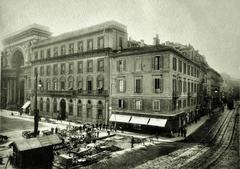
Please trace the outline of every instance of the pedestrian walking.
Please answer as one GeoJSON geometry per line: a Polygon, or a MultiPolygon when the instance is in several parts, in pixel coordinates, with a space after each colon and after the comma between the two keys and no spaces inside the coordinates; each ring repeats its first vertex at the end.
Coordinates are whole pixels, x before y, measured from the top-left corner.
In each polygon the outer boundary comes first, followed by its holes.
{"type": "Polygon", "coordinates": [[[58,128],[56,126],[55,130],[55,134],[59,133],[58,132],[58,128]]]}
{"type": "Polygon", "coordinates": [[[131,142],[131,148],[134,148],[134,137],[132,135],[131,142]]]}

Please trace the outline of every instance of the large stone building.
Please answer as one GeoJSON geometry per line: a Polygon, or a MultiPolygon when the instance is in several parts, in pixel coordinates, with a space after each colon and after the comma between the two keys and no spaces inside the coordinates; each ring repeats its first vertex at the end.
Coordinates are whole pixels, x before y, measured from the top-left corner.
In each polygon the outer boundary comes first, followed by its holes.
{"type": "MultiPolygon", "coordinates": [[[[199,107],[201,100],[199,92],[202,88],[202,83],[206,83],[206,74],[203,64],[207,65],[202,57],[198,53],[194,54],[191,46],[187,49],[175,45],[169,44],[160,45],[158,36],[154,39],[155,45],[151,46],[145,44],[144,42],[128,41],[128,35],[126,26],[114,21],[109,21],[100,24],[56,36],[52,36],[47,27],[35,24],[8,36],[3,41],[4,49],[2,53],[2,85],[1,89],[2,95],[2,107],[9,109],[19,109],[28,101],[34,102],[35,80],[38,76],[38,91],[37,106],[40,111],[41,116],[91,123],[107,123],[110,121],[116,124],[124,125],[130,127],[145,127],[150,126],[165,127],[174,131],[199,117],[199,107]]],[[[34,110],[34,104],[31,104],[31,109],[34,110]]]]}
{"type": "Polygon", "coordinates": [[[171,47],[159,45],[154,46],[149,46],[138,48],[125,49],[118,53],[111,56],[111,77],[112,91],[111,95],[112,109],[112,116],[110,120],[117,123],[125,120],[126,121],[134,126],[144,125],[166,127],[176,131],[180,127],[181,127],[197,118],[198,114],[197,107],[198,103],[197,99],[200,73],[200,68],[198,64],[184,56],[183,54],[171,47]]]}

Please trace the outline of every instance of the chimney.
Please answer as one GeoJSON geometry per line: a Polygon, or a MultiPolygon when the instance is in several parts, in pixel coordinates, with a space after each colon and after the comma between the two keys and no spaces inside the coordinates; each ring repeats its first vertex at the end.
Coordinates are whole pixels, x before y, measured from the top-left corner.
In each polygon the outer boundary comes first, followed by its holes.
{"type": "Polygon", "coordinates": [[[142,40],[144,39],[140,40],[140,47],[143,47],[144,45],[144,40],[142,40]]]}
{"type": "Polygon", "coordinates": [[[156,37],[153,38],[153,45],[159,45],[160,43],[159,36],[160,35],[156,34],[156,37]]]}

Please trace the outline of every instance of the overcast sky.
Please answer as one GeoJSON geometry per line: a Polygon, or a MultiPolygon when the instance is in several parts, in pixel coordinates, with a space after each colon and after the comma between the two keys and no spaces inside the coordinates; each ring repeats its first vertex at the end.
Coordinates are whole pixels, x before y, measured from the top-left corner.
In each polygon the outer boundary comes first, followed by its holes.
{"type": "MultiPolygon", "coordinates": [[[[192,44],[201,54],[205,55],[207,60],[210,65],[219,72],[224,72],[236,78],[240,78],[240,23],[240,0],[0,0],[0,40],[6,35],[33,23],[41,24],[49,27],[54,36],[55,35],[93,25],[108,20],[115,20],[125,24],[128,28],[129,36],[137,40],[144,39],[147,44],[152,44],[152,39],[155,34],[159,34],[161,43],[167,41],[172,41],[184,44],[192,44]]],[[[0,50],[2,49],[2,45],[0,45],[0,50]]]]}

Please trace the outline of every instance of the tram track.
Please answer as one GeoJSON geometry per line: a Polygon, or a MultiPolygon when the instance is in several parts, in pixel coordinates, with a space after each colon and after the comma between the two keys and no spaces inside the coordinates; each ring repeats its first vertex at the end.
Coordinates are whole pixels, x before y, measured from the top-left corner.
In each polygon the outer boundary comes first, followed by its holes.
{"type": "MultiPolygon", "coordinates": [[[[223,121],[219,128],[215,133],[213,137],[208,140],[208,144],[211,146],[209,150],[204,152],[197,158],[192,158],[195,159],[181,166],[180,168],[185,168],[183,169],[190,168],[201,168],[203,169],[210,168],[212,165],[217,163],[216,161],[227,151],[231,144],[232,143],[238,122],[238,115],[237,117],[235,112],[239,110],[235,110],[233,111],[229,111],[228,115],[227,116],[223,121]]],[[[205,137],[204,142],[206,142],[207,141],[205,137]]],[[[199,152],[201,152],[201,148],[200,147],[199,152]]],[[[196,152],[195,157],[197,154],[196,152]]]]}

